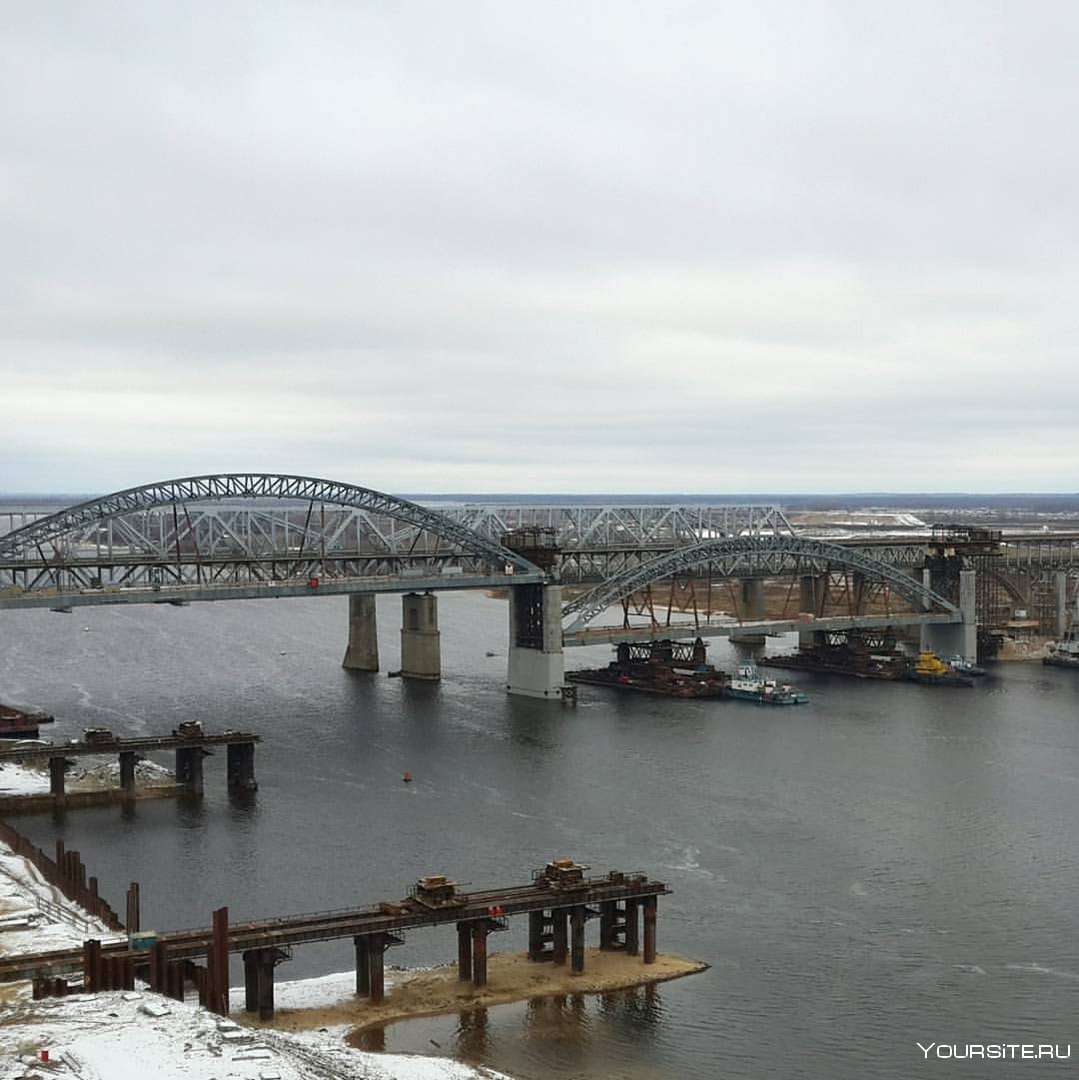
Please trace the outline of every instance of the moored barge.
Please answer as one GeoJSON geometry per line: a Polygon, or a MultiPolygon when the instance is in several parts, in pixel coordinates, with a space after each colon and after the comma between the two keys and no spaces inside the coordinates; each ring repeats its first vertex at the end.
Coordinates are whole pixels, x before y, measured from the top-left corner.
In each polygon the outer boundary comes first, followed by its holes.
{"type": "Polygon", "coordinates": [[[700,637],[691,644],[666,640],[641,643],[621,643],[616,646],[616,657],[606,668],[571,671],[565,674],[566,681],[681,698],[701,698],[722,697],[730,686],[731,678],[706,661],[706,645],[700,637]]]}

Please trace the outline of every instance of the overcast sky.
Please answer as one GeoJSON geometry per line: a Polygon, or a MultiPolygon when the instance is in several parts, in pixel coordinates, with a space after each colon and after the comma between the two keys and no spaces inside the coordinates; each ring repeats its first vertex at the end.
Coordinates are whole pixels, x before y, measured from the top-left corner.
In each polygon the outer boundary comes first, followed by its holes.
{"type": "Polygon", "coordinates": [[[434,2],[91,3],[6,0],[0,51],[0,491],[105,491],[171,477],[232,470],[297,472],[399,492],[1079,491],[1078,454],[1079,4],[1043,2],[662,3],[434,2]]]}

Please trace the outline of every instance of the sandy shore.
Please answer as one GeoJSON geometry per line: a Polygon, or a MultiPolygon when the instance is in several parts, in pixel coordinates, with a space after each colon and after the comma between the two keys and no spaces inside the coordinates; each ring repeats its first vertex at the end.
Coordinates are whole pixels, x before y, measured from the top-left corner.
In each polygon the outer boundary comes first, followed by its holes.
{"type": "Polygon", "coordinates": [[[659,955],[654,964],[645,966],[640,959],[620,952],[602,952],[596,948],[586,950],[585,971],[580,975],[572,975],[567,966],[528,962],[526,953],[491,954],[488,961],[488,986],[479,989],[458,980],[455,965],[413,972],[391,972],[394,983],[378,1006],[363,998],[350,998],[331,1006],[277,1010],[274,1020],[263,1025],[244,1016],[242,1021],[292,1032],[347,1024],[356,1031],[410,1017],[435,1015],[540,997],[614,991],[677,978],[705,970],[710,965],[672,955],[659,955]]]}

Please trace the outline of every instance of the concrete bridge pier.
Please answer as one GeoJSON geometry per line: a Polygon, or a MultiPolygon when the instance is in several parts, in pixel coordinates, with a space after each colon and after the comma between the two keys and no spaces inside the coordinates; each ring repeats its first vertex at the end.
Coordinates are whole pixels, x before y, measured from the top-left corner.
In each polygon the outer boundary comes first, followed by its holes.
{"type": "Polygon", "coordinates": [[[548,699],[562,699],[564,683],[564,661],[562,645],[562,590],[559,584],[514,585],[509,591],[509,641],[506,690],[509,694],[548,699]]]}
{"type": "MultiPolygon", "coordinates": [[[[973,663],[977,657],[976,571],[972,569],[964,569],[959,572],[959,607],[963,617],[963,622],[950,624],[928,624],[921,627],[920,647],[924,650],[931,650],[944,659],[957,655],[973,663]]],[[[926,568],[923,572],[923,582],[929,588],[931,571],[926,568]]]]}
{"type": "Polygon", "coordinates": [[[765,599],[764,580],[757,578],[741,579],[741,597],[743,612],[743,619],[748,621],[764,619],[765,611],[765,599]]]}
{"type": "MultiPolygon", "coordinates": [[[[827,575],[802,575],[799,580],[799,613],[811,614],[817,616],[823,613],[827,586],[827,575]]],[[[798,630],[798,642],[799,648],[809,648],[817,644],[814,629],[798,630]]]]}
{"type": "Polygon", "coordinates": [[[431,593],[407,593],[402,598],[401,663],[400,676],[428,680],[439,680],[441,675],[440,658],[440,633],[438,628],[437,597],[431,593]]]}
{"type": "Polygon", "coordinates": [[[349,670],[375,672],[379,671],[379,660],[376,613],[376,595],[367,593],[351,593],[349,597],[349,634],[347,647],[342,666],[349,670]]]}
{"type": "Polygon", "coordinates": [[[1057,625],[1056,629],[1058,638],[1063,638],[1069,628],[1069,615],[1067,599],[1067,573],[1063,571],[1057,571],[1055,575],[1057,625]]]}

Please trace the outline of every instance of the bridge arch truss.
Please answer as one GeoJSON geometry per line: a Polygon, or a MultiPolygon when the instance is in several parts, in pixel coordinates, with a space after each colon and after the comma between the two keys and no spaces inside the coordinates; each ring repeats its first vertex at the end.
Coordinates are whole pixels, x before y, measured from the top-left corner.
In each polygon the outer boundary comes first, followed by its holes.
{"type": "Polygon", "coordinates": [[[581,630],[605,610],[650,585],[707,564],[713,576],[724,578],[745,577],[776,577],[795,574],[821,574],[839,568],[861,573],[868,580],[882,583],[909,602],[915,610],[936,609],[958,615],[960,610],[951,602],[893,566],[853,549],[822,541],[788,535],[771,535],[717,539],[671,551],[610,579],[564,606],[563,617],[576,616],[563,632],[573,633],[581,630]]]}
{"type": "Polygon", "coordinates": [[[362,576],[394,573],[409,565],[422,565],[436,573],[448,566],[463,574],[512,573],[534,577],[541,572],[530,561],[464,523],[399,497],[344,482],[284,474],[227,473],[168,480],[131,488],[75,505],[0,536],[0,585],[31,589],[60,584],[62,577],[70,587],[90,585],[107,566],[115,583],[140,584],[163,578],[166,583],[204,584],[242,568],[253,581],[273,577],[285,570],[294,574],[321,572],[339,576],[362,576]]]}

